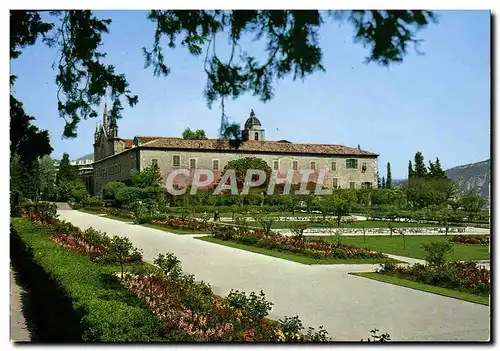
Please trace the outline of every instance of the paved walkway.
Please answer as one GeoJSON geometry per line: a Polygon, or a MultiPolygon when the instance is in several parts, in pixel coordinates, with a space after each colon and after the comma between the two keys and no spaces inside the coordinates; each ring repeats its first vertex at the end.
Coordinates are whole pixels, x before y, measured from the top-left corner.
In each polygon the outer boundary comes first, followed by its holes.
{"type": "Polygon", "coordinates": [[[347,272],[373,270],[377,265],[306,265],[197,240],[191,236],[178,235],[142,226],[129,224],[77,211],[60,210],[60,219],[69,221],[82,228],[92,227],[106,232],[111,235],[116,234],[129,237],[133,244],[144,250],[144,260],[151,262],[159,253],[172,252],[181,260],[184,270],[211,284],[215,293],[225,295],[233,288],[247,292],[264,290],[268,300],[274,303],[271,317],[280,318],[298,314],[305,325],[316,327],[322,324],[333,338],[340,341],[356,341],[369,337],[369,330],[376,328],[391,335],[393,341],[485,341],[489,339],[489,307],[353,276],[347,272]]]}
{"type": "Polygon", "coordinates": [[[25,319],[22,312],[22,301],[21,296],[23,289],[19,285],[16,280],[15,275],[11,266],[10,271],[10,340],[15,342],[24,341],[31,341],[30,334],[27,328],[25,319]]]}

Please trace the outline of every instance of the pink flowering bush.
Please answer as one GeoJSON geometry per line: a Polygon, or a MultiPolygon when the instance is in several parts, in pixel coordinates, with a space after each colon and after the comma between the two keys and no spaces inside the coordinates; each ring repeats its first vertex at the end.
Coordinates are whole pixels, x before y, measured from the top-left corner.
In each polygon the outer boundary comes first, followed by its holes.
{"type": "Polygon", "coordinates": [[[299,241],[294,237],[277,234],[266,235],[260,230],[253,231],[242,229],[235,230],[234,228],[227,227],[223,228],[219,227],[212,231],[213,237],[218,239],[232,241],[251,246],[254,246],[277,251],[290,252],[303,255],[308,257],[320,259],[323,258],[337,258],[341,259],[360,258],[387,258],[384,254],[367,249],[353,246],[331,243],[321,240],[305,240],[299,241]]]}

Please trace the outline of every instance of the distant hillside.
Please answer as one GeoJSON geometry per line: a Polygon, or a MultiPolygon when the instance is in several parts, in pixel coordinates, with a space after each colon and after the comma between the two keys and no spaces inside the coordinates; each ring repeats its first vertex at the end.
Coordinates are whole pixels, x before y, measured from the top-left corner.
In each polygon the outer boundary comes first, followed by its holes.
{"type": "Polygon", "coordinates": [[[480,195],[481,197],[489,199],[490,195],[489,193],[490,177],[490,159],[483,161],[459,166],[446,170],[445,173],[449,178],[456,181],[459,185],[461,191],[464,192],[472,191],[480,195]]]}
{"type": "Polygon", "coordinates": [[[93,160],[94,158],[94,154],[92,153],[85,155],[75,160],[76,161],[87,159],[89,159],[93,160]]]}

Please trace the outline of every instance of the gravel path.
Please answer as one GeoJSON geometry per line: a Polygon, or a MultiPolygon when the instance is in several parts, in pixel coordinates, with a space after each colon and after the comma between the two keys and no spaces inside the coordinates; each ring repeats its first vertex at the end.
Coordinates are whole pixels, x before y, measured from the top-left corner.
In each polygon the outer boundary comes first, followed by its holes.
{"type": "Polygon", "coordinates": [[[31,340],[29,331],[26,326],[26,322],[22,312],[22,301],[21,296],[23,289],[19,285],[16,280],[15,275],[11,266],[10,271],[10,340],[16,342],[25,342],[31,340]]]}
{"type": "Polygon", "coordinates": [[[159,253],[172,252],[181,260],[184,270],[211,284],[215,293],[225,295],[232,288],[248,292],[264,290],[268,300],[274,303],[271,317],[279,318],[298,314],[306,326],[324,326],[333,338],[340,341],[355,341],[369,337],[369,331],[374,328],[390,334],[393,341],[485,341],[489,339],[489,307],[349,275],[348,272],[373,270],[376,265],[305,265],[198,240],[190,236],[177,235],[163,231],[125,223],[77,211],[59,210],[60,219],[69,221],[82,228],[92,227],[106,232],[111,235],[116,234],[129,237],[134,245],[143,249],[145,260],[151,262],[159,253]]]}

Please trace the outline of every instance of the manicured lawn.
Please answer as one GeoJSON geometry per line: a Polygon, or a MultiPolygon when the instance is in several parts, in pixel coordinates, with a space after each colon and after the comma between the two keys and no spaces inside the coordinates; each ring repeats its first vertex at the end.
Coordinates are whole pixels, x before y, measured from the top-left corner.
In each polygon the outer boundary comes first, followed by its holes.
{"type": "Polygon", "coordinates": [[[197,239],[217,244],[265,255],[309,265],[314,264],[373,264],[387,262],[401,262],[396,260],[388,258],[386,259],[369,259],[365,258],[351,259],[336,259],[332,258],[324,259],[316,259],[296,254],[277,251],[256,247],[234,242],[217,239],[210,236],[197,238],[197,239]]]}
{"type": "Polygon", "coordinates": [[[147,223],[145,224],[140,224],[143,225],[143,226],[151,228],[165,231],[176,234],[183,235],[202,234],[210,234],[206,232],[189,231],[176,229],[168,228],[166,227],[153,224],[149,224],[147,223]]]}
{"type": "Polygon", "coordinates": [[[472,294],[444,288],[412,281],[410,280],[400,278],[373,272],[362,272],[360,273],[349,273],[352,275],[358,276],[375,280],[400,286],[432,293],[462,300],[485,305],[489,305],[489,297],[472,294]]]}
{"type": "MultiPolygon", "coordinates": [[[[176,234],[184,235],[185,234],[207,234],[206,232],[202,232],[188,231],[169,228],[162,226],[151,224],[146,224],[148,223],[144,224],[141,224],[141,225],[155,229],[161,230],[169,232],[176,234]]],[[[133,219],[116,216],[108,214],[107,214],[103,216],[103,217],[128,223],[133,223],[133,219]]],[[[90,210],[80,210],[80,211],[91,214],[101,214],[98,212],[94,212],[90,210]]]]}
{"type": "MultiPolygon", "coordinates": [[[[451,237],[432,235],[410,236],[406,236],[406,248],[403,247],[403,236],[399,235],[387,236],[366,236],[366,244],[362,236],[342,236],[342,244],[351,245],[359,247],[368,248],[379,252],[398,255],[420,259],[424,259],[424,251],[421,245],[425,243],[434,242],[441,242],[446,241],[451,237]]],[[[489,246],[481,246],[467,245],[456,243],[452,243],[452,254],[449,255],[448,260],[490,260],[489,246]]],[[[308,236],[308,238],[321,239],[330,242],[336,242],[336,238],[327,236],[308,236]]]]}

